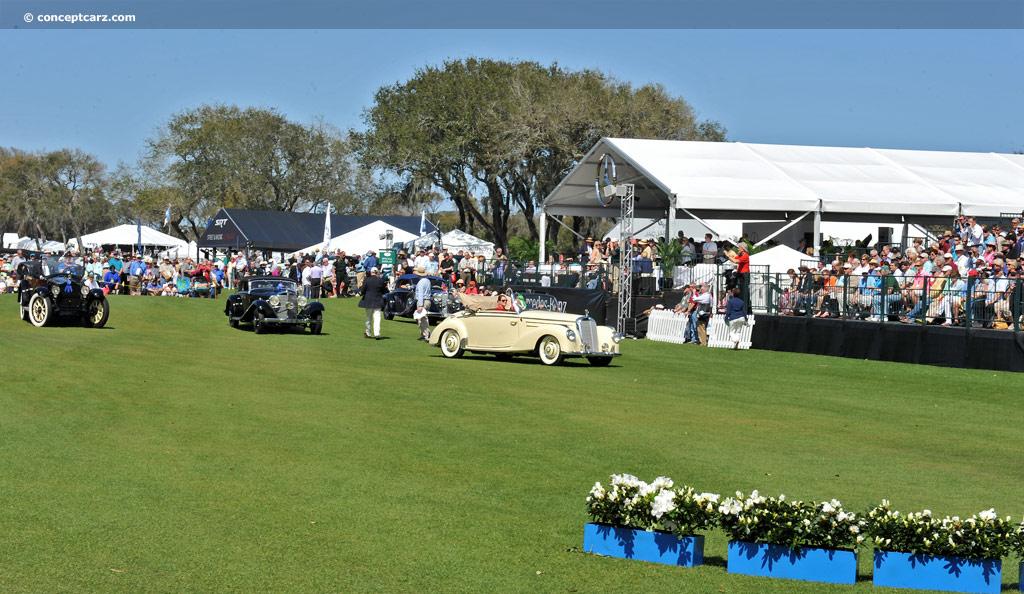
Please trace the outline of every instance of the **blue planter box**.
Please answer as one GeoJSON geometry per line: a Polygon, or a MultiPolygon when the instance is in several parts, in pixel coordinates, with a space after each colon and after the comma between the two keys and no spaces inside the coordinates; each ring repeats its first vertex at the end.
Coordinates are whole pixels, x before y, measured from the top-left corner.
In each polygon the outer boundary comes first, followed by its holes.
{"type": "Polygon", "coordinates": [[[876,550],[874,554],[873,582],[875,586],[939,590],[955,592],[986,593],[999,593],[1001,586],[1001,560],[978,560],[952,556],[938,556],[881,551],[876,550]]]}
{"type": "Polygon", "coordinates": [[[681,537],[674,534],[659,531],[651,532],[602,524],[586,523],[584,533],[584,551],[607,556],[689,567],[703,565],[704,536],[681,537]]]}
{"type": "Polygon", "coordinates": [[[857,553],[851,550],[842,550],[811,548],[792,548],[782,545],[752,543],[739,541],[728,541],[728,572],[747,575],[844,584],[854,584],[857,576],[857,553]]]}

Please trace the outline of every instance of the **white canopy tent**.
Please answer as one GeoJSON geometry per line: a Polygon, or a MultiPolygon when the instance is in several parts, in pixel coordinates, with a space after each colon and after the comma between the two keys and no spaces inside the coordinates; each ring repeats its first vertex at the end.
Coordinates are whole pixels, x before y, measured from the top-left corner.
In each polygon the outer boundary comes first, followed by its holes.
{"type": "Polygon", "coordinates": [[[38,239],[29,237],[24,237],[19,239],[10,247],[14,249],[19,249],[51,253],[64,252],[67,246],[63,243],[53,240],[38,239]]]}
{"type": "MultiPolygon", "coordinates": [[[[596,166],[603,155],[611,154],[616,162],[617,184],[635,184],[635,217],[667,219],[666,236],[674,235],[676,217],[689,217],[706,223],[708,219],[733,219],[792,222],[804,216],[814,223],[814,238],[819,238],[821,221],[882,222],[896,220],[906,224],[948,223],[957,213],[996,218],[1003,213],[1020,212],[1024,206],[1024,155],[706,142],[602,138],[546,198],[542,210],[545,215],[619,217],[619,200],[604,208],[598,200],[594,185],[596,166]]],[[[541,247],[546,233],[546,216],[541,217],[541,247]]]]}
{"type": "Polygon", "coordinates": [[[458,229],[455,229],[442,235],[441,241],[444,248],[453,253],[462,250],[469,250],[477,254],[482,254],[489,259],[495,254],[495,244],[458,229]]]}
{"type": "MultiPolygon", "coordinates": [[[[380,239],[380,236],[391,230],[393,242],[407,242],[417,237],[413,234],[380,220],[377,220],[364,226],[341,235],[331,238],[329,252],[344,251],[348,254],[363,254],[370,250],[377,252],[385,248],[386,239],[380,239]]],[[[307,254],[315,253],[322,250],[324,246],[323,241],[288,255],[292,257],[296,256],[301,252],[307,254]]]]}
{"type": "Polygon", "coordinates": [[[16,233],[8,233],[6,232],[2,234],[2,248],[11,248],[15,246],[22,238],[16,233]]]}
{"type": "Polygon", "coordinates": [[[780,245],[758,253],[750,255],[750,266],[767,266],[769,274],[782,273],[786,273],[790,269],[797,270],[802,261],[808,259],[808,256],[785,245],[780,245]]]}
{"type": "MultiPolygon", "coordinates": [[[[88,234],[82,236],[82,241],[86,248],[91,248],[106,245],[135,246],[139,244],[139,230],[136,224],[123,224],[111,228],[88,234]]],[[[141,242],[144,247],[178,247],[183,250],[187,249],[188,242],[164,233],[146,226],[141,226],[141,242]]],[[[77,239],[70,239],[68,245],[77,245],[77,239]]]]}
{"type": "Polygon", "coordinates": [[[189,257],[195,259],[199,258],[197,242],[193,241],[189,241],[186,245],[172,247],[159,253],[160,259],[165,258],[182,259],[189,257]]]}

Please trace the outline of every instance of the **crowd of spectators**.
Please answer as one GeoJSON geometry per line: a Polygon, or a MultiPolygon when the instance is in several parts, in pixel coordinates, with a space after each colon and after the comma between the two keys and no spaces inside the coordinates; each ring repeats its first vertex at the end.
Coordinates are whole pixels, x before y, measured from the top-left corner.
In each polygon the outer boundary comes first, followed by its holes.
{"type": "Polygon", "coordinates": [[[1013,327],[1015,316],[1021,316],[1021,275],[1024,268],[1024,227],[1017,218],[1004,230],[1000,225],[984,226],[972,217],[959,217],[954,227],[926,245],[922,238],[918,238],[904,252],[887,246],[861,254],[851,252],[827,264],[821,262],[789,270],[781,283],[780,311],[785,314],[923,323],[1004,329],[1013,327]]]}

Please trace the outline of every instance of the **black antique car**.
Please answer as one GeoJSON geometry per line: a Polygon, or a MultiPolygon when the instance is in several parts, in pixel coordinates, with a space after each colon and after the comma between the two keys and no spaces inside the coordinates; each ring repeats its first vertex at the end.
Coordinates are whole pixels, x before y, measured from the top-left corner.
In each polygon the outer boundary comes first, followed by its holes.
{"type": "MultiPolygon", "coordinates": [[[[397,278],[395,288],[384,296],[385,300],[383,315],[385,319],[390,320],[397,316],[401,317],[412,318],[416,310],[415,287],[421,277],[415,274],[406,274],[397,278]]],[[[425,276],[431,283],[431,297],[428,312],[428,318],[432,321],[439,321],[464,308],[457,296],[449,291],[449,284],[441,278],[433,276],[425,276]]]]}
{"type": "Polygon", "coordinates": [[[109,318],[109,304],[101,288],[91,288],[84,282],[80,266],[68,265],[53,257],[40,260],[31,260],[18,265],[19,278],[18,297],[20,317],[38,327],[49,325],[59,320],[74,319],[80,320],[87,327],[102,328],[109,318]]]}
{"type": "Polygon", "coordinates": [[[242,289],[227,298],[225,310],[230,326],[238,327],[239,323],[251,323],[255,333],[262,334],[272,326],[299,327],[308,327],[312,334],[320,334],[322,330],[324,305],[318,301],[308,301],[306,297],[299,295],[299,287],[295,281],[277,276],[260,276],[244,279],[242,289]]]}

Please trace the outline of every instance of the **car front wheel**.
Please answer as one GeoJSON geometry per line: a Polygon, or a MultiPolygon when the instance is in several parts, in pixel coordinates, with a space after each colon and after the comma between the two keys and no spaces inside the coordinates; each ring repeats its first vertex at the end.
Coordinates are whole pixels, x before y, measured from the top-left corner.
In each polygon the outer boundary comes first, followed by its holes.
{"type": "Polygon", "coordinates": [[[561,348],[557,339],[552,336],[545,336],[540,342],[538,346],[538,355],[542,363],[546,365],[558,365],[562,360],[561,348]]]}
{"type": "Polygon", "coordinates": [[[440,344],[443,356],[450,358],[457,358],[462,356],[464,352],[461,341],[461,339],[456,331],[451,329],[447,329],[440,335],[440,344]]]}
{"type": "Polygon", "coordinates": [[[266,330],[266,324],[264,315],[261,311],[257,311],[254,316],[254,332],[257,334],[263,334],[266,330]]]}
{"type": "Polygon", "coordinates": [[[28,314],[29,320],[35,327],[43,327],[50,323],[53,316],[53,310],[54,308],[52,300],[48,297],[36,293],[31,296],[28,308],[28,314]]]}
{"type": "Polygon", "coordinates": [[[87,307],[87,311],[85,317],[85,326],[93,328],[102,328],[107,322],[109,315],[109,308],[108,301],[104,298],[99,298],[91,300],[87,307]]]}
{"type": "Polygon", "coordinates": [[[311,316],[311,321],[309,325],[310,330],[311,334],[317,335],[321,334],[323,322],[322,319],[322,312],[314,312],[311,316]]]}

